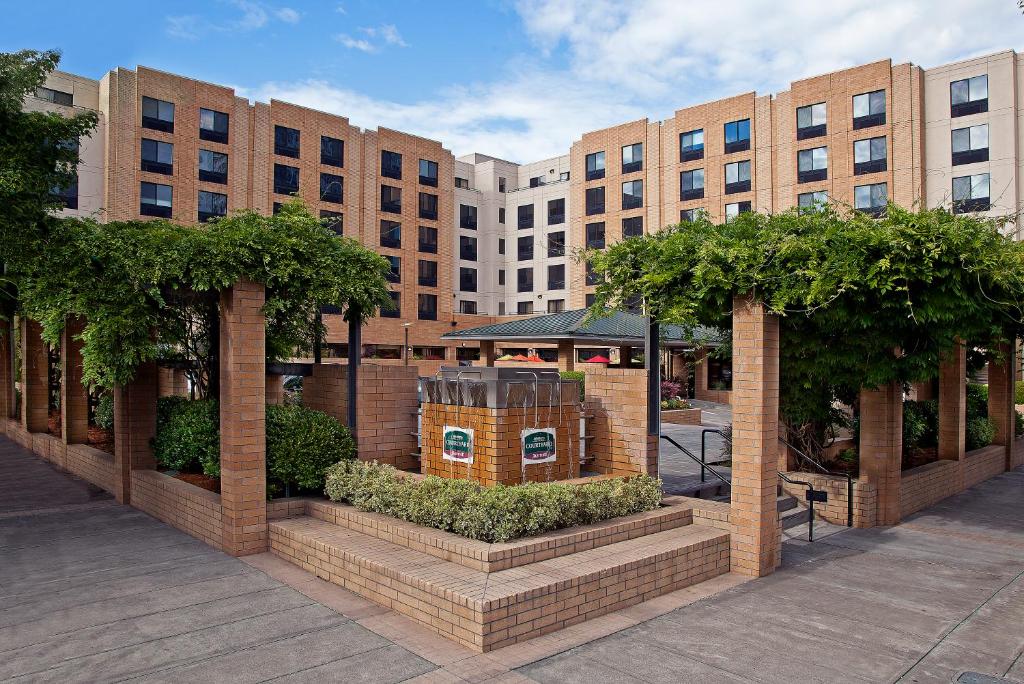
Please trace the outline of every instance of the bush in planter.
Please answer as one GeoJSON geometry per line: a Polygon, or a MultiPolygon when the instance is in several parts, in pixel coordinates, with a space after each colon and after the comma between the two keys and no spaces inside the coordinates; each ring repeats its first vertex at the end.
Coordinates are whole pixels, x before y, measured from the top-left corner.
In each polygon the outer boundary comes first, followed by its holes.
{"type": "Polygon", "coordinates": [[[325,470],[338,461],[354,459],[356,455],[356,444],[348,429],[334,418],[322,412],[296,405],[267,405],[266,410],[266,441],[268,477],[278,481],[285,486],[286,493],[290,493],[291,487],[319,491],[323,489],[325,481],[325,470]]]}
{"type": "Polygon", "coordinates": [[[1024,437],[1024,414],[1020,411],[1015,411],[1015,435],[1018,437],[1024,437]]]}
{"type": "Polygon", "coordinates": [[[1015,404],[1024,404],[1024,382],[1018,381],[1015,385],[1015,404]]]}
{"type": "Polygon", "coordinates": [[[966,384],[966,409],[968,419],[975,417],[988,417],[988,385],[973,383],[966,384]]]}
{"type": "Polygon", "coordinates": [[[220,475],[219,451],[219,403],[214,400],[190,400],[186,397],[170,396],[158,399],[156,435],[153,446],[158,466],[172,470],[189,471],[201,468],[206,475],[216,477],[220,475]]]}
{"type": "Polygon", "coordinates": [[[676,398],[681,396],[683,389],[682,384],[673,380],[662,380],[660,386],[661,397],[664,399],[676,398]]]}
{"type": "Polygon", "coordinates": [[[325,492],[333,501],[345,501],[364,511],[376,512],[486,542],[503,542],[556,529],[591,523],[656,508],[661,501],[661,482],[645,475],[606,480],[582,485],[570,485],[562,483],[530,483],[525,485],[484,487],[470,481],[429,476],[421,480],[415,480],[390,466],[353,460],[340,462],[328,469],[325,492]]]}
{"type": "Polygon", "coordinates": [[[667,399],[661,401],[661,408],[664,410],[673,410],[688,409],[692,407],[687,400],[681,399],[678,397],[675,397],[667,399]]]}
{"type": "Polygon", "coordinates": [[[966,450],[971,451],[982,448],[991,444],[995,436],[995,425],[990,419],[983,417],[975,417],[967,420],[966,427],[966,450]]]}
{"type": "Polygon", "coordinates": [[[107,392],[101,395],[94,410],[94,423],[98,428],[106,430],[112,430],[114,425],[114,405],[112,393],[107,392]]]}

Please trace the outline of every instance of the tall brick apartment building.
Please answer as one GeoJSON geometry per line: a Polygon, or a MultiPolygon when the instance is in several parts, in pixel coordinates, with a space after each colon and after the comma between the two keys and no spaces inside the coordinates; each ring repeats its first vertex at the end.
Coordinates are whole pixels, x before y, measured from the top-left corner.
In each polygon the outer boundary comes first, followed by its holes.
{"type": "MultiPolygon", "coordinates": [[[[744,94],[681,109],[664,122],[641,120],[582,134],[565,155],[522,165],[476,153],[457,158],[439,142],[388,129],[364,130],[350,125],[346,118],[274,100],[253,104],[227,88],[146,68],[112,70],[98,81],[58,72],[25,105],[33,109],[89,108],[100,113],[99,130],[80,144],[79,184],[64,194],[68,213],[108,220],[144,219],[155,216],[192,224],[245,207],[269,214],[295,194],[340,233],[354,238],[390,259],[396,311],[371,321],[363,332],[364,357],[400,360],[406,331],[413,358],[424,372],[478,356],[480,350],[439,340],[451,329],[484,324],[499,316],[543,314],[588,304],[596,277],[572,258],[573,250],[607,245],[706,213],[714,220],[726,220],[742,211],[779,211],[831,199],[874,214],[889,200],[905,206],[946,206],[998,216],[1019,214],[1024,200],[1024,56],[1007,51],[929,69],[885,60],[793,82],[789,90],[771,95],[744,94]]],[[[328,315],[328,355],[347,355],[345,331],[338,317],[328,315]]],[[[1007,227],[1019,236],[1018,221],[1007,227]]]]}

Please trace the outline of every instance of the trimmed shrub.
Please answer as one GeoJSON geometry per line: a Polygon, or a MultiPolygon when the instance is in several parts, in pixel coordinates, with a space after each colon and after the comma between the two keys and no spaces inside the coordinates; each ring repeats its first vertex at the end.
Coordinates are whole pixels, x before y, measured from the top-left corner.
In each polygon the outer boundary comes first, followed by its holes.
{"type": "Polygon", "coordinates": [[[156,436],[154,442],[154,454],[159,465],[164,468],[181,471],[190,471],[201,467],[205,474],[215,477],[220,476],[219,447],[219,403],[214,400],[192,400],[178,396],[158,398],[156,436]]]}
{"type": "Polygon", "coordinates": [[[560,377],[564,380],[578,381],[579,385],[579,399],[581,404],[585,401],[585,373],[581,371],[560,371],[560,377]]]}
{"type": "Polygon", "coordinates": [[[267,405],[266,410],[266,440],[268,477],[278,481],[285,486],[287,493],[293,487],[309,490],[321,491],[325,483],[325,470],[336,462],[356,458],[356,445],[348,429],[334,418],[322,412],[296,405],[267,405]]]}
{"type": "Polygon", "coordinates": [[[1015,435],[1019,437],[1024,436],[1024,414],[1020,411],[1015,411],[1015,435]]]}
{"type": "Polygon", "coordinates": [[[967,416],[968,420],[977,417],[988,417],[988,385],[973,383],[968,383],[966,387],[967,416]]]}
{"type": "Polygon", "coordinates": [[[925,400],[923,401],[904,401],[903,406],[903,449],[936,447],[938,438],[938,400],[925,400]]]}
{"type": "Polygon", "coordinates": [[[108,392],[101,395],[94,410],[94,422],[97,428],[107,430],[112,430],[114,426],[114,404],[112,395],[108,392]]]}
{"type": "Polygon", "coordinates": [[[663,400],[679,397],[681,397],[683,387],[681,383],[673,380],[662,380],[660,384],[660,393],[663,400]]]}
{"type": "Polygon", "coordinates": [[[995,436],[995,424],[990,419],[983,417],[977,417],[966,420],[966,450],[971,451],[982,448],[991,444],[995,436]]]}
{"type": "Polygon", "coordinates": [[[1024,382],[1019,381],[1015,383],[1015,404],[1024,404],[1024,382]]]}
{"type": "Polygon", "coordinates": [[[611,479],[580,485],[557,483],[530,483],[521,485],[484,487],[474,482],[430,476],[418,481],[388,465],[352,460],[338,463],[327,470],[325,493],[331,500],[348,502],[361,510],[383,514],[486,542],[504,542],[553,530],[592,523],[657,508],[661,500],[661,481],[645,475],[611,479]]]}

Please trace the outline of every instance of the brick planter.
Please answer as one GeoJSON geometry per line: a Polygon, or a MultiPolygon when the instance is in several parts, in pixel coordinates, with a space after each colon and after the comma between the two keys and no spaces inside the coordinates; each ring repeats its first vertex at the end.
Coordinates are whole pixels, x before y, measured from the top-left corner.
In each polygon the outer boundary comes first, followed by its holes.
{"type": "Polygon", "coordinates": [[[662,423],[668,423],[680,425],[700,425],[702,421],[701,409],[697,408],[684,409],[661,410],[661,419],[662,423]]]}

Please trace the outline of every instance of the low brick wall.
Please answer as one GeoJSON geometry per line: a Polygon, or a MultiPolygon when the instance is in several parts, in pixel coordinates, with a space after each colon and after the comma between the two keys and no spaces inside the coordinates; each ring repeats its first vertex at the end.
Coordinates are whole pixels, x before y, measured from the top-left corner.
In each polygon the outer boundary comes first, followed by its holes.
{"type": "Polygon", "coordinates": [[[131,477],[131,505],[168,524],[223,551],[222,507],[220,495],[153,470],[134,470],[131,477]]]}
{"type": "Polygon", "coordinates": [[[967,453],[964,463],[963,474],[964,488],[967,488],[1003,473],[1006,465],[1006,453],[1004,445],[992,445],[967,453]]]}
{"type": "Polygon", "coordinates": [[[1024,438],[1018,438],[1014,440],[1011,461],[1011,468],[1015,468],[1024,464],[1024,438]]]}
{"type": "MultiPolygon", "coordinates": [[[[808,482],[817,490],[827,491],[828,500],[825,504],[815,503],[815,514],[830,523],[845,526],[848,521],[848,484],[846,478],[824,474],[792,471],[784,473],[787,477],[808,482]]],[[[855,527],[868,528],[876,525],[877,503],[877,493],[875,485],[855,479],[853,483],[853,523],[855,527]]],[[[806,505],[806,487],[781,481],[781,486],[786,493],[797,498],[802,504],[806,505]]]]}
{"type": "Polygon", "coordinates": [[[694,399],[723,404],[731,404],[731,390],[720,390],[708,388],[696,387],[694,394],[694,399]]]}
{"type": "Polygon", "coordinates": [[[701,409],[697,408],[685,409],[661,410],[661,419],[662,423],[668,423],[680,425],[700,425],[702,421],[701,409]]]}
{"type": "Polygon", "coordinates": [[[960,491],[960,462],[949,460],[941,460],[908,470],[903,471],[900,486],[900,514],[902,519],[920,510],[957,493],[960,491]]]}
{"type": "Polygon", "coordinates": [[[61,469],[83,479],[108,492],[113,492],[115,487],[115,471],[113,455],[84,444],[65,445],[61,439],[47,433],[28,433],[18,420],[8,418],[0,422],[3,433],[10,439],[61,469]]]}

